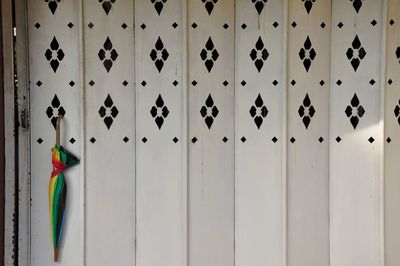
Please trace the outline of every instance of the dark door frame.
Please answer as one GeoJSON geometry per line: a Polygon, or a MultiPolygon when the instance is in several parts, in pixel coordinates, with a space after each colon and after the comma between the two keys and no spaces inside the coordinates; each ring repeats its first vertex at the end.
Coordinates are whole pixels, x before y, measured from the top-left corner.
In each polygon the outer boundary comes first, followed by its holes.
{"type": "Polygon", "coordinates": [[[30,160],[29,145],[30,141],[29,120],[29,99],[28,64],[28,43],[26,23],[27,19],[26,0],[0,0],[0,34],[1,38],[0,47],[0,146],[0,234],[1,240],[0,245],[0,265],[27,265],[29,261],[30,227],[29,201],[30,195],[30,160]]]}
{"type": "MultiPolygon", "coordinates": [[[[5,169],[5,148],[4,115],[1,115],[0,116],[0,175],[0,239],[3,239],[0,242],[0,258],[4,258],[4,205],[5,201],[4,197],[5,169]]],[[[3,46],[1,41],[0,43],[0,108],[2,114],[4,114],[4,84],[3,80],[4,75],[3,70],[4,70],[3,63],[3,46]]],[[[2,9],[0,5],[0,36],[2,36],[2,9]]],[[[4,259],[0,260],[0,265],[4,265],[4,259]]]]}

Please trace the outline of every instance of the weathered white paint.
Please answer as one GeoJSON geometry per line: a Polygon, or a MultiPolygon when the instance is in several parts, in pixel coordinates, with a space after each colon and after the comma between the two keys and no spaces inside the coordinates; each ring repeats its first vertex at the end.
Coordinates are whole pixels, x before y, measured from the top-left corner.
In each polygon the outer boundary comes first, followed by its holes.
{"type": "MultiPolygon", "coordinates": [[[[78,1],[70,1],[59,4],[56,15],[52,15],[45,1],[28,1],[29,62],[30,66],[29,76],[31,87],[31,121],[31,220],[31,252],[30,265],[49,265],[52,260],[52,249],[50,238],[48,200],[48,184],[52,168],[50,150],[55,142],[55,131],[46,114],[47,109],[56,93],[66,113],[61,125],[61,143],[83,160],[80,151],[80,119],[81,115],[80,104],[79,74],[78,19],[78,1]],[[65,54],[56,73],[51,68],[45,56],[45,52],[49,47],[54,36],[65,54]],[[72,79],[76,84],[72,87],[68,84],[72,79]],[[70,138],[77,140],[74,144],[69,143],[70,138]],[[74,24],[71,29],[66,25],[70,22],[74,24]],[[43,140],[42,144],[37,143],[39,138],[43,140]],[[35,27],[36,22],[40,24],[39,28],[35,27]],[[41,81],[40,86],[36,84],[41,81]]],[[[66,215],[62,248],[60,255],[60,265],[79,265],[83,254],[81,250],[81,208],[80,165],[72,168],[66,172],[68,191],[66,215]]]]}
{"type": "Polygon", "coordinates": [[[387,0],[386,37],[386,54],[385,59],[386,73],[385,77],[382,77],[385,88],[385,100],[384,104],[385,112],[385,117],[384,121],[385,125],[384,136],[385,145],[384,164],[384,171],[385,184],[384,189],[385,217],[385,244],[385,266],[394,266],[398,264],[400,260],[400,255],[398,251],[400,244],[400,178],[399,180],[400,164],[397,162],[400,155],[400,134],[400,123],[394,112],[395,108],[399,105],[400,95],[400,79],[397,77],[400,70],[400,65],[399,60],[396,55],[396,51],[400,45],[400,27],[398,23],[400,20],[400,0],[387,0]]]}
{"type": "MultiPolygon", "coordinates": [[[[216,2],[210,16],[201,1],[192,0],[188,2],[188,25],[196,23],[197,27],[188,27],[188,86],[188,137],[190,141],[188,148],[189,183],[188,196],[188,264],[192,266],[232,266],[234,261],[234,145],[236,140],[234,132],[234,92],[235,88],[234,75],[234,0],[223,0],[216,2]],[[209,73],[199,55],[210,37],[219,55],[210,73],[209,73]],[[210,129],[206,125],[205,120],[200,114],[200,110],[204,105],[210,94],[214,104],[219,110],[210,129]],[[226,23],[228,26],[227,30],[222,26],[226,23]],[[224,81],[228,82],[227,86],[223,85],[224,81]],[[191,141],[195,136],[196,142],[191,141]],[[222,140],[227,137],[226,143],[222,140]]],[[[207,115],[211,114],[211,108],[208,108],[207,115]]]]}
{"type": "Polygon", "coordinates": [[[236,179],[235,186],[235,262],[236,266],[257,265],[282,265],[282,243],[284,239],[282,228],[286,227],[282,219],[285,209],[282,203],[282,156],[282,144],[285,140],[282,134],[282,110],[284,85],[283,80],[283,32],[285,31],[283,23],[283,1],[268,1],[259,16],[253,2],[245,0],[237,0],[236,5],[235,62],[235,172],[236,179]],[[269,55],[259,72],[250,55],[253,49],[257,50],[255,46],[260,38],[269,55]],[[255,102],[259,94],[262,99],[263,105],[269,110],[265,118],[261,114],[261,106],[257,107],[255,102]],[[259,129],[255,123],[254,118],[261,115],[263,119],[259,129]],[[257,113],[253,118],[250,113],[250,108],[255,108],[257,113]],[[247,83],[244,87],[240,84],[243,80],[247,83]],[[240,139],[244,136],[248,140],[244,142],[240,139]],[[241,27],[246,24],[245,30],[241,27]]]}
{"type": "Polygon", "coordinates": [[[330,44],[330,19],[331,9],[329,0],[313,2],[312,8],[308,14],[302,1],[289,1],[288,58],[288,159],[288,201],[287,205],[288,211],[288,240],[287,244],[288,260],[288,265],[293,266],[319,265],[324,266],[329,265],[329,122],[330,44]],[[307,36],[311,43],[311,48],[305,52],[306,59],[312,48],[316,54],[307,72],[299,55],[300,49],[305,47],[307,36]],[[303,118],[308,115],[310,119],[307,129],[303,122],[303,118]],[[307,94],[312,105],[308,108],[304,102],[307,94]],[[304,117],[300,116],[299,110],[302,105],[305,110],[304,117]],[[315,109],[315,114],[311,110],[311,106],[315,109]],[[326,26],[321,26],[322,22],[326,26]]]}
{"type": "MultiPolygon", "coordinates": [[[[85,167],[85,196],[86,200],[85,211],[85,265],[134,265],[135,261],[135,135],[135,126],[134,73],[133,2],[128,0],[114,2],[108,16],[100,5],[84,1],[84,28],[85,106],[85,167]],[[111,42],[112,48],[119,54],[108,73],[98,55],[100,49],[105,49],[104,44],[108,37],[111,42]],[[114,118],[109,130],[99,114],[100,106],[104,106],[108,94],[112,100],[112,106],[117,108],[118,113],[114,118]],[[125,29],[121,26],[124,22],[127,26],[125,29]],[[92,28],[88,27],[89,23],[93,24],[92,28]],[[92,138],[97,139],[93,144],[92,138]],[[90,86],[91,80],[95,84],[90,86]],[[123,81],[128,83],[125,87],[123,81]],[[124,137],[129,139],[126,143],[124,137]]],[[[110,107],[105,116],[111,116],[110,107]]],[[[111,56],[106,53],[107,59],[111,56]]]]}
{"type": "Polygon", "coordinates": [[[382,1],[364,1],[358,14],[351,8],[347,8],[351,3],[344,1],[333,1],[332,12],[332,29],[331,116],[330,183],[331,229],[330,241],[331,247],[331,266],[354,265],[374,266],[381,265],[380,242],[380,203],[380,159],[379,144],[382,140],[379,123],[380,117],[380,98],[381,94],[380,79],[381,45],[382,1]],[[367,53],[356,72],[345,55],[357,34],[362,46],[367,53]],[[344,114],[346,108],[350,103],[355,93],[357,94],[360,104],[366,110],[355,130],[348,119],[344,114]],[[336,25],[340,22],[344,23],[342,29],[336,25]],[[378,23],[374,26],[370,23],[374,20],[378,23]],[[373,143],[368,142],[370,137],[374,138],[373,143]],[[336,141],[338,135],[341,139],[340,143],[336,141]],[[371,78],[376,82],[371,84],[371,78]],[[342,82],[339,86],[337,80],[342,82]]]}
{"type": "Polygon", "coordinates": [[[184,133],[186,129],[186,122],[183,110],[187,98],[183,98],[186,87],[183,78],[183,36],[186,26],[183,21],[182,1],[169,1],[164,4],[160,16],[149,1],[136,1],[135,6],[135,48],[136,114],[136,189],[137,253],[136,266],[143,266],[171,265],[182,266],[187,265],[186,258],[186,186],[187,173],[183,171],[186,160],[186,144],[184,133]],[[150,55],[155,47],[159,37],[164,49],[169,53],[160,72],[156,66],[150,55]],[[158,126],[155,121],[157,117],[162,117],[163,123],[158,126]],[[154,118],[150,112],[154,107],[158,114],[154,118]],[[157,107],[156,101],[162,99],[163,106],[157,107]],[[161,110],[168,110],[168,114],[163,117],[161,110]],[[145,25],[144,30],[140,25],[145,25]],[[145,137],[147,141],[141,141],[145,137]]]}
{"type": "Polygon", "coordinates": [[[27,20],[27,9],[25,1],[19,0],[15,2],[15,10],[20,15],[15,17],[15,25],[17,34],[15,43],[17,67],[18,81],[17,95],[18,107],[18,120],[21,125],[18,131],[18,154],[19,158],[18,169],[19,204],[18,219],[19,228],[18,237],[18,257],[18,261],[23,262],[28,261],[30,257],[30,179],[30,161],[29,114],[29,82],[28,78],[29,74],[28,51],[26,48],[28,43],[28,34],[26,30],[27,20]]]}
{"type": "MultiPolygon", "coordinates": [[[[393,50],[398,46],[399,3],[395,0],[388,1],[389,13],[386,21],[393,19],[396,23],[387,25],[386,60],[382,57],[384,1],[365,1],[357,15],[350,1],[315,1],[308,15],[302,1],[268,0],[259,16],[252,1],[218,0],[209,15],[202,1],[168,0],[158,16],[151,1],[115,0],[107,17],[99,2],[78,1],[60,1],[55,16],[51,14],[45,1],[28,2],[29,78],[31,86],[31,215],[24,218],[33,221],[26,230],[31,230],[31,265],[50,265],[52,259],[48,223],[47,188],[50,171],[50,149],[54,141],[54,131],[45,112],[56,92],[67,113],[62,125],[63,143],[82,159],[81,164],[68,171],[69,197],[65,236],[60,265],[132,265],[149,266],[162,264],[174,266],[221,265],[334,266],[350,265],[383,266],[382,242],[383,236],[382,161],[385,167],[385,258],[388,266],[395,265],[399,259],[396,251],[399,233],[396,201],[399,188],[396,165],[398,124],[392,113],[398,101],[396,75],[399,65],[393,50]],[[55,35],[66,55],[56,74],[49,66],[44,54],[55,35]],[[352,68],[346,54],[356,33],[367,53],[356,73],[352,68]],[[97,55],[108,35],[119,55],[108,74],[97,55]],[[355,131],[344,111],[355,92],[366,111],[355,131]],[[108,131],[98,112],[109,93],[119,112],[108,131]],[[219,54],[210,74],[199,56],[210,36],[219,54]],[[160,131],[149,111],[160,93],[169,111],[160,131]],[[269,55],[259,74],[249,56],[260,36],[269,55]],[[161,72],[156,69],[150,55],[159,35],[169,54],[161,72]],[[269,112],[258,130],[249,111],[259,93],[269,112]],[[317,54],[307,73],[298,54],[308,35],[317,54]],[[316,111],[307,130],[297,112],[307,92],[316,111]],[[200,111],[210,93],[219,112],[209,130],[200,111]],[[387,64],[386,79],[392,78],[392,86],[387,84],[384,102],[381,60],[387,64]],[[385,110],[385,138],[391,137],[391,143],[385,143],[385,161],[382,152],[383,133],[382,126],[383,110],[385,110]],[[39,136],[45,141],[41,144],[36,143],[39,136]],[[72,137],[77,141],[73,144],[67,141],[72,137]],[[374,143],[367,142],[370,136],[374,137],[374,143]],[[36,86],[38,79],[44,84],[36,86]]],[[[14,182],[9,171],[8,185],[14,182]]],[[[7,251],[8,259],[12,255],[9,244],[7,251]]]]}

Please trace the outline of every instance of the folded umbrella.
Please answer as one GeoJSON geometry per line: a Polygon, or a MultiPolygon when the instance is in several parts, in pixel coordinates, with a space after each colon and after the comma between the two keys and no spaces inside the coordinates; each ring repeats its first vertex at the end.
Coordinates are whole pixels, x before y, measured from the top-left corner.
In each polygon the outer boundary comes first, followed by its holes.
{"type": "Polygon", "coordinates": [[[62,117],[60,115],[57,119],[56,128],[56,145],[51,149],[52,157],[52,162],[53,168],[49,184],[49,204],[50,218],[51,236],[54,253],[54,261],[58,261],[58,255],[62,237],[64,221],[64,216],[67,191],[67,186],[63,172],[66,169],[78,163],[79,159],[64,148],[65,147],[60,146],[60,122],[62,117]]]}

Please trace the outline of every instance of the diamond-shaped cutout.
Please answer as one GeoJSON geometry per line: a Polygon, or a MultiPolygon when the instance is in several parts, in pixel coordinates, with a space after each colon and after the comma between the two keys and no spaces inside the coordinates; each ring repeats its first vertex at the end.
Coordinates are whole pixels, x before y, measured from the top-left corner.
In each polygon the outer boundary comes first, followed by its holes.
{"type": "Polygon", "coordinates": [[[304,6],[308,14],[310,14],[310,12],[313,6],[313,2],[314,4],[315,0],[301,0],[304,2],[304,6]]]}
{"type": "Polygon", "coordinates": [[[54,128],[55,130],[56,128],[56,123],[58,115],[65,116],[65,112],[66,114],[64,107],[62,106],[57,94],[55,94],[52,100],[50,105],[48,106],[46,110],[46,114],[54,128]]]}
{"type": "Polygon", "coordinates": [[[264,102],[260,94],[259,93],[257,97],[255,100],[254,105],[252,105],[249,111],[251,117],[252,117],[255,124],[258,129],[260,129],[261,126],[268,113],[269,112],[267,108],[264,104],[264,102]]]}
{"type": "Polygon", "coordinates": [[[311,120],[314,115],[316,111],[313,105],[312,104],[308,94],[306,94],[306,95],[301,106],[300,107],[299,106],[298,113],[306,129],[308,129],[309,123],[310,125],[311,120]]]}
{"type": "Polygon", "coordinates": [[[58,7],[58,5],[61,0],[46,0],[44,1],[48,3],[48,7],[53,15],[54,15],[58,7]]]}
{"type": "Polygon", "coordinates": [[[352,2],[353,6],[354,10],[355,8],[356,13],[358,13],[362,6],[363,0],[349,0],[352,2]]]}
{"type": "Polygon", "coordinates": [[[348,48],[346,55],[352,66],[355,72],[356,72],[361,62],[365,57],[367,53],[366,52],[361,43],[360,40],[357,35],[356,35],[352,43],[352,47],[348,48]]]}
{"type": "Polygon", "coordinates": [[[250,57],[257,69],[259,73],[260,72],[263,66],[269,55],[269,53],[265,47],[264,48],[264,43],[261,38],[262,37],[259,37],[255,44],[255,47],[251,50],[250,55],[250,57]]]}
{"type": "Polygon", "coordinates": [[[118,53],[117,52],[113,47],[113,45],[109,37],[107,37],[103,45],[103,48],[100,49],[98,53],[98,56],[100,60],[105,68],[108,73],[112,67],[114,62],[115,62],[118,57],[118,53]]]}
{"type": "Polygon", "coordinates": [[[104,102],[104,105],[101,106],[98,112],[103,121],[107,128],[109,130],[113,123],[119,112],[112,99],[110,95],[111,94],[108,94],[104,102]]]}
{"type": "Polygon", "coordinates": [[[202,1],[204,4],[206,10],[209,15],[211,15],[212,12],[214,8],[215,4],[217,4],[218,0],[202,0],[202,1]]]}
{"type": "Polygon", "coordinates": [[[351,104],[346,107],[345,112],[346,116],[350,119],[350,123],[351,123],[355,130],[360,120],[363,116],[365,112],[365,111],[358,98],[357,94],[355,93],[352,98],[350,103],[351,104]]]}
{"type": "Polygon", "coordinates": [[[210,73],[213,67],[219,56],[219,54],[217,50],[214,46],[214,44],[211,37],[209,37],[205,45],[205,47],[201,50],[200,55],[202,61],[204,62],[205,66],[209,73],[210,73]]]}
{"type": "Polygon", "coordinates": [[[105,11],[106,15],[108,15],[112,8],[112,4],[115,3],[116,0],[99,0],[99,3],[103,4],[102,5],[103,10],[105,11]]]}
{"type": "Polygon", "coordinates": [[[59,43],[56,38],[55,36],[54,36],[50,44],[50,47],[46,50],[45,55],[45,56],[51,67],[55,74],[57,71],[59,66],[65,55],[63,50],[60,47],[59,43]]]}
{"type": "Polygon", "coordinates": [[[159,16],[160,16],[163,9],[164,5],[167,1],[168,0],[150,0],[153,5],[155,10],[159,16]]]}
{"type": "Polygon", "coordinates": [[[306,71],[308,72],[313,60],[314,60],[317,54],[313,47],[312,49],[312,44],[310,39],[308,35],[304,43],[304,46],[300,49],[299,54],[299,56],[302,61],[306,71]]]}
{"type": "Polygon", "coordinates": [[[167,107],[164,102],[163,98],[162,98],[161,94],[159,94],[155,102],[155,105],[152,106],[150,110],[150,113],[152,117],[153,117],[156,124],[160,131],[163,124],[169,113],[169,111],[167,107]]]}
{"type": "Polygon", "coordinates": [[[202,106],[200,110],[200,113],[201,115],[204,119],[206,126],[207,124],[208,129],[211,129],[212,126],[215,118],[218,116],[219,111],[217,107],[214,103],[214,101],[211,95],[212,94],[209,94],[205,102],[205,105],[202,106]]]}
{"type": "Polygon", "coordinates": [[[165,63],[169,56],[169,52],[167,50],[164,46],[164,44],[159,36],[158,38],[153,49],[151,50],[150,57],[151,59],[154,63],[159,73],[160,73],[165,63]]]}
{"type": "Polygon", "coordinates": [[[267,3],[268,0],[251,0],[254,4],[255,7],[258,14],[260,15],[264,8],[266,3],[267,3]]]}

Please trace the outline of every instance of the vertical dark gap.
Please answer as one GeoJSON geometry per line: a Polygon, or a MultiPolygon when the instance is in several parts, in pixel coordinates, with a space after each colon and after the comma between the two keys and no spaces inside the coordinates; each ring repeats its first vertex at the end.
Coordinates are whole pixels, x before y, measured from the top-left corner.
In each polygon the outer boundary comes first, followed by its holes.
{"type": "Polygon", "coordinates": [[[17,103],[18,95],[18,79],[17,66],[16,43],[16,32],[15,9],[15,1],[13,0],[12,3],[12,10],[10,15],[12,16],[13,34],[13,43],[12,47],[13,51],[13,56],[14,90],[14,146],[15,154],[14,167],[15,171],[14,194],[14,201],[13,224],[13,250],[14,248],[13,257],[13,265],[18,266],[19,264],[19,251],[18,246],[19,236],[19,232],[18,228],[19,224],[19,169],[18,164],[19,160],[18,143],[18,131],[19,127],[18,114],[18,101],[17,103]]]}
{"type": "Polygon", "coordinates": [[[3,58],[2,25],[3,18],[2,17],[2,9],[0,4],[0,65],[0,113],[3,115],[0,115],[0,260],[0,265],[4,265],[4,221],[4,205],[5,201],[4,197],[5,175],[5,149],[4,114],[4,85],[3,58]]]}

